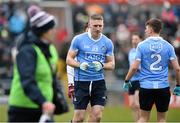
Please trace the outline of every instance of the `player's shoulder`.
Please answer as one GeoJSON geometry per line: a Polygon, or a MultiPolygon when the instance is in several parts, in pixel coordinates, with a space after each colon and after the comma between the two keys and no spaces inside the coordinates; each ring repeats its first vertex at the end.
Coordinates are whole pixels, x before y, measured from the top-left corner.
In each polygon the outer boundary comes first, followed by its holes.
{"type": "Polygon", "coordinates": [[[102,39],[107,43],[112,43],[112,40],[106,36],[107,35],[102,34],[102,39]]]}
{"type": "Polygon", "coordinates": [[[137,51],[136,50],[136,48],[131,48],[129,51],[129,53],[137,51]]]}
{"type": "Polygon", "coordinates": [[[154,43],[161,43],[167,45],[172,45],[170,43],[161,37],[149,37],[147,38],[143,41],[138,44],[138,46],[143,46],[148,45],[154,43]]]}
{"type": "MultiPolygon", "coordinates": [[[[128,56],[132,56],[130,55],[134,53],[134,49],[136,48],[131,48],[128,53],[128,56]]],[[[136,50],[135,49],[135,51],[136,51],[136,50]]]]}
{"type": "Polygon", "coordinates": [[[172,47],[173,47],[172,44],[170,44],[167,40],[163,39],[162,38],[162,42],[166,45],[172,47]]]}
{"type": "Polygon", "coordinates": [[[147,40],[146,38],[145,40],[144,40],[141,42],[139,42],[137,47],[139,48],[144,46],[145,44],[146,46],[147,40]]]}
{"type": "Polygon", "coordinates": [[[159,43],[164,44],[162,45],[166,47],[166,48],[170,47],[171,49],[173,47],[172,44],[171,44],[166,40],[162,37],[158,37],[159,39],[159,43]]]}
{"type": "Polygon", "coordinates": [[[107,35],[102,34],[102,38],[103,38],[110,41],[112,40],[106,36],[107,35]]]}

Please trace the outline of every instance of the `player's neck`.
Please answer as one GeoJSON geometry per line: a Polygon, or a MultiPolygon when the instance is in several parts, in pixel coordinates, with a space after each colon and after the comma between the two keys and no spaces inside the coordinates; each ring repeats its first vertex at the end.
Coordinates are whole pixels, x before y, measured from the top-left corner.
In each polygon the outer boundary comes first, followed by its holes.
{"type": "Polygon", "coordinates": [[[154,33],[149,36],[151,37],[159,37],[160,35],[156,33],[154,33]]]}
{"type": "Polygon", "coordinates": [[[93,35],[91,36],[94,40],[98,40],[99,39],[101,35],[93,35]]]}
{"type": "Polygon", "coordinates": [[[88,31],[88,35],[93,41],[97,41],[100,40],[100,39],[102,35],[101,33],[96,35],[94,35],[92,34],[90,28],[88,31]]]}
{"type": "Polygon", "coordinates": [[[136,48],[136,45],[132,45],[132,48],[136,48]]]}

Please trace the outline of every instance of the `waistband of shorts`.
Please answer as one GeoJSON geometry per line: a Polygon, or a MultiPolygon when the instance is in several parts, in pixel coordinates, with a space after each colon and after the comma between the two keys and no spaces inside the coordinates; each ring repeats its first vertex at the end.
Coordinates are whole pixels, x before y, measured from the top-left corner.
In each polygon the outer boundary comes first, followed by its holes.
{"type": "Polygon", "coordinates": [[[76,82],[80,82],[84,83],[85,82],[89,83],[92,82],[104,82],[106,80],[102,79],[101,80],[89,81],[74,81],[76,82]]]}

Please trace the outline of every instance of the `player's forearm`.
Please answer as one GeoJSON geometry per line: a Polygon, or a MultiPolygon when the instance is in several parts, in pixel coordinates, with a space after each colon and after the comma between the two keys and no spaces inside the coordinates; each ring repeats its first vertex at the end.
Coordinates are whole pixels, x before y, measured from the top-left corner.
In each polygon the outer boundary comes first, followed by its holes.
{"type": "Polygon", "coordinates": [[[113,62],[107,62],[109,63],[104,63],[104,69],[107,70],[113,70],[115,67],[115,63],[113,62]]]}
{"type": "Polygon", "coordinates": [[[125,80],[128,80],[129,81],[133,75],[134,75],[137,70],[138,69],[132,68],[131,67],[127,74],[125,78],[125,80]]]}
{"type": "Polygon", "coordinates": [[[72,67],[79,67],[80,65],[81,64],[72,58],[67,58],[66,60],[66,64],[72,67]]]}
{"type": "Polygon", "coordinates": [[[125,79],[126,80],[130,80],[133,75],[135,74],[139,67],[140,61],[139,60],[135,60],[132,64],[125,79]]]}
{"type": "Polygon", "coordinates": [[[176,69],[176,79],[177,85],[180,85],[180,69],[176,69]]]}
{"type": "Polygon", "coordinates": [[[173,59],[175,60],[171,60],[172,65],[176,75],[176,79],[177,85],[180,85],[180,67],[178,63],[177,59],[173,59]]]}

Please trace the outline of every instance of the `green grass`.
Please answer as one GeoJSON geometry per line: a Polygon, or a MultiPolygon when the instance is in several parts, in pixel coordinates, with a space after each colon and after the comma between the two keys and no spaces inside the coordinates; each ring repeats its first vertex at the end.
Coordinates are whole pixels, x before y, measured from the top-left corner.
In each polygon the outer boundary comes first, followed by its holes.
{"type": "MultiPolygon", "coordinates": [[[[106,106],[105,111],[104,109],[103,115],[102,122],[131,122],[133,121],[130,108],[129,107],[117,106],[106,106]]],[[[167,121],[170,122],[180,122],[180,118],[179,113],[180,115],[180,109],[178,108],[171,108],[168,113],[167,116],[167,121]]],[[[62,115],[59,115],[55,116],[55,120],[59,122],[68,122],[72,119],[73,113],[73,107],[71,107],[70,110],[70,112],[62,115]]],[[[7,120],[7,106],[5,105],[0,105],[0,122],[6,122],[7,120]]],[[[156,111],[154,107],[151,113],[151,116],[150,121],[155,122],[156,122],[156,111]]]]}

